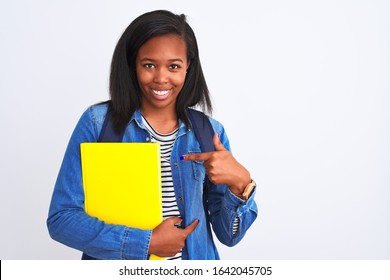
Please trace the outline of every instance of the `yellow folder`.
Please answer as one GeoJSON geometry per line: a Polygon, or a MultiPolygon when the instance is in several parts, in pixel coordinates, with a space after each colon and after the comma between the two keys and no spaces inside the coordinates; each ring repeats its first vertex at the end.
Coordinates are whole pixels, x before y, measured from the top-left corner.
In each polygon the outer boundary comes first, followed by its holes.
{"type": "MultiPolygon", "coordinates": [[[[80,146],[81,152],[82,174],[85,197],[85,211],[90,215],[111,224],[123,225],[136,228],[145,229],[153,229],[162,222],[162,199],[160,149],[159,143],[82,143],[80,146]]],[[[150,259],[163,259],[155,255],[151,255],[150,259]]]]}

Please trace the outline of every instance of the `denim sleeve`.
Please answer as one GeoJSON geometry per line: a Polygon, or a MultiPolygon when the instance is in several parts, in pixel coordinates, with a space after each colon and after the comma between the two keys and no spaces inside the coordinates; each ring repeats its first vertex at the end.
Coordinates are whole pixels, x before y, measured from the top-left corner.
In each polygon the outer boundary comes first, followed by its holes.
{"type": "Polygon", "coordinates": [[[151,230],[142,230],[119,225],[107,224],[102,221],[88,215],[84,210],[84,195],[82,181],[80,154],[80,143],[97,141],[98,132],[92,108],[88,108],[84,113],[80,119],[71,137],[56,181],[48,215],[47,224],[50,235],[53,239],[75,249],[79,250],[97,259],[147,259],[149,245],[151,234],[151,230]]]}
{"type": "MultiPolygon", "coordinates": [[[[210,218],[216,236],[220,242],[228,246],[234,246],[242,239],[249,228],[257,217],[258,211],[256,203],[254,199],[256,192],[256,190],[247,201],[243,200],[232,193],[226,185],[211,185],[208,189],[207,201],[210,218]],[[236,232],[233,235],[233,227],[236,216],[239,220],[239,226],[236,232]]],[[[211,119],[215,131],[218,132],[220,140],[225,147],[230,151],[230,145],[224,129],[221,124],[211,119]]]]}

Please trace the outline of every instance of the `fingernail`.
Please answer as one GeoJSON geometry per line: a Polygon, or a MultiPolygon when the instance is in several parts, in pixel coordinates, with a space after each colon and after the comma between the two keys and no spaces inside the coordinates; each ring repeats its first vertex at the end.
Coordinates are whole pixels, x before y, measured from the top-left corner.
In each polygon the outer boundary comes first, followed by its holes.
{"type": "Polygon", "coordinates": [[[183,154],[181,157],[180,155],[180,159],[181,161],[185,160],[185,156],[183,154]]]}
{"type": "Polygon", "coordinates": [[[198,220],[198,223],[200,223],[200,219],[196,219],[198,220]]]}

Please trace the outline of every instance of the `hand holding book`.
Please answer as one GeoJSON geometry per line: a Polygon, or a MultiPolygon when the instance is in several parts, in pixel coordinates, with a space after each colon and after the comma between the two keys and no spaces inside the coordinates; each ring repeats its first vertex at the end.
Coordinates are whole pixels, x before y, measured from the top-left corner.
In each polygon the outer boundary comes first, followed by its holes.
{"type": "Polygon", "coordinates": [[[150,243],[149,249],[149,253],[157,255],[163,257],[169,257],[173,256],[177,253],[184,247],[187,236],[193,232],[196,228],[199,222],[197,219],[184,229],[177,228],[175,225],[181,223],[182,219],[179,217],[173,217],[165,220],[156,227],[153,231],[150,243]]]}

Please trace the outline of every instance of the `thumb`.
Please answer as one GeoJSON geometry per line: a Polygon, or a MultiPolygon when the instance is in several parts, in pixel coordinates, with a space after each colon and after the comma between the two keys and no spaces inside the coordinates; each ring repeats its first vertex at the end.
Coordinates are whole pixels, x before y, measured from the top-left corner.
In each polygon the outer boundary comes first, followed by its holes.
{"type": "Polygon", "coordinates": [[[216,149],[216,151],[226,151],[226,149],[220,141],[218,133],[215,133],[213,138],[213,142],[216,149]]]}
{"type": "Polygon", "coordinates": [[[196,228],[199,222],[199,219],[197,219],[194,221],[184,229],[182,230],[185,232],[186,236],[187,236],[193,232],[196,228]]]}

